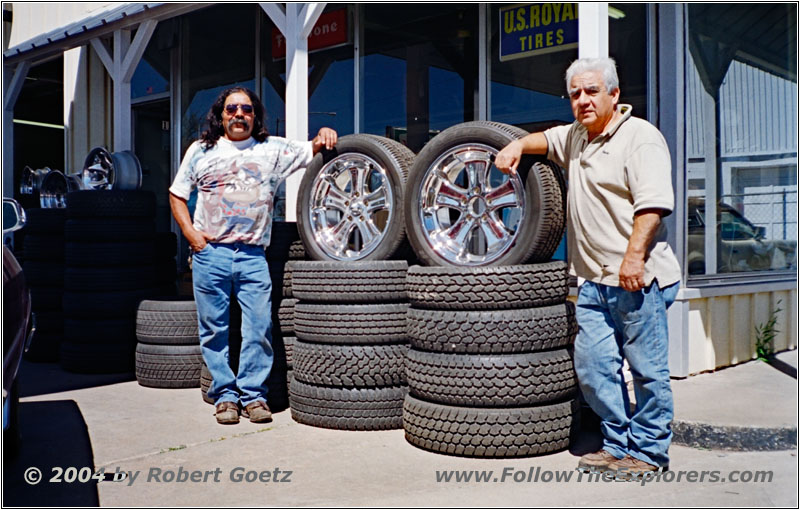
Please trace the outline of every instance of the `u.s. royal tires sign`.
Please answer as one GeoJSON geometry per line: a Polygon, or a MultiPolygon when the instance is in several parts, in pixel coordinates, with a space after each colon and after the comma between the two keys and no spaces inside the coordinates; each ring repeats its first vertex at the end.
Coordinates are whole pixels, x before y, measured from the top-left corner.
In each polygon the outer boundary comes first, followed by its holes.
{"type": "Polygon", "coordinates": [[[505,61],[575,48],[578,46],[578,3],[536,3],[534,4],[522,4],[500,9],[500,50],[499,61],[505,61]]]}

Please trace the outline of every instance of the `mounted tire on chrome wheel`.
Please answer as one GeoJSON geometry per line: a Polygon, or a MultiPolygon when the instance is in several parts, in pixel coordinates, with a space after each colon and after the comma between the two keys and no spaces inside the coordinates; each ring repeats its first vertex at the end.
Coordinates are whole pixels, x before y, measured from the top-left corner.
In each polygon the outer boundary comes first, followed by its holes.
{"type": "Polygon", "coordinates": [[[309,166],[301,182],[297,210],[298,230],[309,257],[313,260],[329,261],[380,260],[390,259],[406,241],[403,208],[406,177],[414,156],[412,152],[401,144],[392,140],[372,135],[359,134],[341,137],[333,150],[319,153],[309,166]]]}
{"type": "Polygon", "coordinates": [[[443,131],[430,141],[416,157],[409,173],[406,196],[405,210],[409,241],[420,260],[428,265],[466,266],[509,265],[550,260],[563,235],[565,210],[564,191],[558,167],[541,158],[524,157],[515,175],[502,174],[494,165],[494,157],[507,144],[526,135],[524,130],[497,122],[475,121],[457,125],[443,131]]]}

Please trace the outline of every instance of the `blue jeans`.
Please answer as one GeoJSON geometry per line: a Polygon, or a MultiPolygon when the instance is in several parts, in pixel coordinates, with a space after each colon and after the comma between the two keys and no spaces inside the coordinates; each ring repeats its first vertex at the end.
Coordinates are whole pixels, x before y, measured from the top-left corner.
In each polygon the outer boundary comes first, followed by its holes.
{"type": "Polygon", "coordinates": [[[271,344],[271,281],[263,247],[238,243],[232,244],[208,243],[207,247],[193,255],[192,267],[194,294],[198,314],[199,332],[202,354],[213,380],[207,394],[215,403],[226,402],[240,402],[245,406],[258,400],[266,402],[267,389],[266,382],[273,363],[273,352],[271,344]],[[233,292],[242,309],[241,346],[238,369],[238,374],[234,374],[229,365],[229,339],[230,297],[233,292]]]}
{"type": "Polygon", "coordinates": [[[618,458],[628,455],[657,466],[668,466],[668,450],[672,436],[670,425],[673,417],[673,404],[668,363],[668,348],[667,309],[675,299],[680,285],[676,283],[662,290],[655,279],[651,285],[637,292],[628,292],[619,287],[613,287],[586,281],[579,289],[576,311],[579,332],[575,342],[574,355],[575,368],[581,391],[588,404],[601,420],[601,428],[604,438],[603,449],[618,458]],[[627,359],[633,378],[636,407],[631,414],[628,393],[623,374],[623,359],[627,359]]]}

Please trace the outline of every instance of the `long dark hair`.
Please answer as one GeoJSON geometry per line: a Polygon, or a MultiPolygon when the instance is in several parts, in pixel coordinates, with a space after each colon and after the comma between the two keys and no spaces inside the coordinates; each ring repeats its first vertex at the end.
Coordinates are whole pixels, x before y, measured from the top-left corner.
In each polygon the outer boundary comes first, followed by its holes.
{"type": "Polygon", "coordinates": [[[262,103],[255,93],[248,88],[240,87],[232,87],[221,92],[211,107],[207,115],[206,119],[209,129],[203,132],[200,139],[206,151],[216,145],[218,139],[226,133],[222,121],[222,113],[227,97],[234,93],[240,92],[246,94],[250,99],[254,109],[254,119],[253,124],[252,137],[259,142],[265,141],[269,135],[268,131],[264,122],[265,109],[262,103]]]}

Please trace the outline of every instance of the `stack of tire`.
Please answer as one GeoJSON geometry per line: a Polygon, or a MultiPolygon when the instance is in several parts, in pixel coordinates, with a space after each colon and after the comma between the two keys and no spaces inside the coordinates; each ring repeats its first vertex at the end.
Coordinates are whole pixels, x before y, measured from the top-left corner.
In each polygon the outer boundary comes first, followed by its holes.
{"type": "Polygon", "coordinates": [[[197,388],[200,384],[201,370],[203,363],[198,334],[197,312],[195,302],[188,298],[142,300],[138,307],[136,318],[136,333],[138,341],[135,359],[135,372],[138,383],[143,386],[157,388],[197,388]]]}
{"type": "Polygon", "coordinates": [[[63,334],[63,314],[62,305],[64,273],[64,228],[66,220],[66,213],[64,209],[41,209],[37,208],[26,211],[27,221],[25,227],[23,270],[31,293],[32,309],[36,316],[37,332],[25,356],[27,360],[35,362],[57,362],[63,334]]]}
{"type": "Polygon", "coordinates": [[[576,385],[570,348],[577,330],[572,303],[567,302],[568,280],[565,262],[550,260],[563,235],[565,204],[562,171],[545,160],[524,157],[515,175],[503,176],[493,165],[493,156],[512,141],[528,134],[519,128],[492,122],[479,121],[461,124],[443,131],[427,144],[417,156],[409,173],[405,209],[407,234],[419,260],[430,267],[412,266],[408,274],[408,293],[411,305],[408,316],[408,333],[412,348],[407,359],[409,394],[404,403],[404,435],[411,444],[434,452],[473,457],[518,457],[552,452],[567,447],[576,411],[576,385]]]}
{"type": "Polygon", "coordinates": [[[83,190],[67,194],[66,203],[64,291],[63,302],[64,316],[64,341],[61,346],[60,363],[65,370],[82,373],[113,373],[134,371],[135,360],[137,308],[141,300],[164,295],[166,291],[158,286],[155,243],[155,196],[151,191],[83,190]]]}
{"type": "Polygon", "coordinates": [[[295,306],[294,326],[297,339],[293,347],[294,376],[290,386],[291,415],[295,421],[312,426],[348,430],[378,430],[402,427],[402,405],[406,393],[404,360],[408,347],[405,324],[408,307],[405,288],[405,280],[408,267],[406,261],[352,261],[344,262],[298,261],[292,264],[292,293],[298,300],[295,306]]]}
{"type": "Polygon", "coordinates": [[[410,150],[396,141],[374,135],[358,134],[341,137],[334,149],[317,155],[305,172],[297,202],[297,228],[309,261],[295,261],[288,265],[289,289],[295,301],[293,321],[296,339],[292,348],[293,377],[290,387],[291,416],[298,422],[314,426],[348,430],[378,430],[402,427],[402,403],[406,393],[404,358],[409,346],[405,331],[405,317],[408,307],[405,284],[410,250],[406,241],[403,209],[406,177],[414,155],[410,150]]]}
{"type": "Polygon", "coordinates": [[[577,331],[573,303],[566,301],[568,289],[565,262],[555,261],[549,263],[477,268],[429,267],[412,266],[408,271],[408,291],[412,306],[408,315],[408,332],[412,347],[408,354],[407,377],[410,394],[405,403],[404,423],[408,442],[425,449],[454,455],[492,457],[513,457],[546,453],[565,448],[568,444],[574,410],[575,380],[570,346],[577,331]]]}

